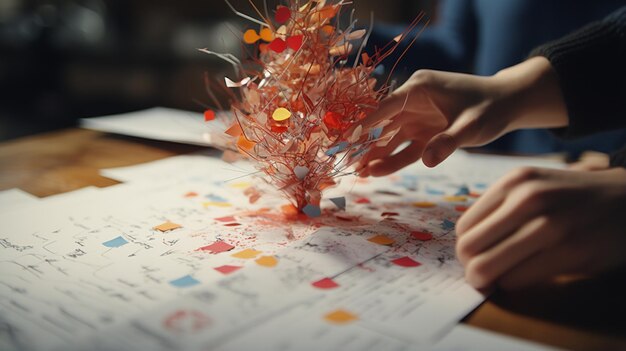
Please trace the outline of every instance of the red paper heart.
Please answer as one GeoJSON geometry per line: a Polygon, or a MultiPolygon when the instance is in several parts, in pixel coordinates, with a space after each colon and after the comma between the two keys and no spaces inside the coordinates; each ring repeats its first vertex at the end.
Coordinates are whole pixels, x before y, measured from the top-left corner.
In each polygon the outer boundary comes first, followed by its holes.
{"type": "Polygon", "coordinates": [[[332,289],[338,287],[339,285],[330,278],[324,278],[322,279],[312,283],[312,287],[313,286],[320,289],[332,289]]]}
{"type": "Polygon", "coordinates": [[[291,36],[287,38],[287,46],[295,51],[297,51],[301,48],[303,41],[303,35],[297,35],[295,36],[291,36]]]}
{"type": "Polygon", "coordinates": [[[269,49],[277,53],[282,53],[287,47],[287,43],[283,40],[279,38],[277,38],[273,40],[268,46],[269,49]]]}
{"type": "Polygon", "coordinates": [[[277,10],[275,14],[275,18],[276,22],[280,24],[284,23],[289,20],[291,16],[291,12],[288,7],[282,6],[278,6],[277,10]]]}
{"type": "Polygon", "coordinates": [[[406,267],[417,267],[421,265],[422,264],[414,260],[407,256],[405,256],[400,258],[392,260],[391,262],[399,266],[406,267]]]}

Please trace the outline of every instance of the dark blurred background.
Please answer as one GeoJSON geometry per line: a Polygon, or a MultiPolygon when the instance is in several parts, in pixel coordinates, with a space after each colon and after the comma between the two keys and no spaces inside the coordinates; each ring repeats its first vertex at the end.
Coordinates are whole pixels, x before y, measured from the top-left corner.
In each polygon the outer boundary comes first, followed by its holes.
{"type": "MultiPolygon", "coordinates": [[[[118,113],[156,106],[202,111],[201,102],[209,102],[204,86],[204,72],[217,79],[230,68],[219,60],[195,50],[203,47],[222,52],[241,53],[240,32],[248,24],[235,16],[222,0],[194,1],[190,0],[0,0],[0,141],[75,125],[78,118],[118,113]]],[[[358,0],[355,5],[357,17],[364,26],[369,22],[370,12],[375,12],[375,21],[392,22],[410,22],[422,9],[434,17],[437,5],[436,0],[394,0],[392,6],[381,0],[358,0]]],[[[238,9],[249,14],[254,13],[247,0],[231,0],[232,4],[238,9]]],[[[271,9],[278,1],[268,1],[271,9]]],[[[254,0],[257,5],[263,6],[262,0],[254,0]]]]}

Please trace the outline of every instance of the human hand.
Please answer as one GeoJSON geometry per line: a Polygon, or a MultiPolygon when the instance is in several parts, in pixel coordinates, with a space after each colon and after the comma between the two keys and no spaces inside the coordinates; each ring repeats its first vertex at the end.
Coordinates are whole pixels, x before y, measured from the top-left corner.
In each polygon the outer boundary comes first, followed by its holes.
{"type": "Polygon", "coordinates": [[[587,171],[594,171],[601,170],[609,168],[610,162],[609,155],[599,152],[587,151],[582,155],[578,161],[568,165],[568,169],[572,170],[587,171]]]}
{"type": "Polygon", "coordinates": [[[506,289],[520,288],[544,281],[561,274],[588,274],[611,269],[626,264],[626,168],[617,168],[592,172],[530,168],[523,168],[510,173],[490,188],[459,220],[456,227],[458,238],[456,246],[458,258],[465,267],[466,280],[475,288],[486,288],[497,284],[506,289]]]}
{"type": "MultiPolygon", "coordinates": [[[[360,125],[366,130],[385,120],[392,121],[385,128],[385,133],[398,129],[399,131],[387,145],[374,148],[360,160],[357,169],[361,176],[383,176],[400,169],[422,158],[426,166],[433,167],[444,160],[459,147],[483,145],[514,129],[530,127],[558,127],[567,125],[567,117],[555,74],[546,58],[537,57],[503,71],[492,77],[482,77],[465,74],[423,70],[418,71],[403,85],[382,101],[378,110],[366,117],[360,125]],[[392,154],[403,142],[410,142],[409,146],[397,153],[392,154]]],[[[351,135],[352,129],[345,134],[351,135]]]]}

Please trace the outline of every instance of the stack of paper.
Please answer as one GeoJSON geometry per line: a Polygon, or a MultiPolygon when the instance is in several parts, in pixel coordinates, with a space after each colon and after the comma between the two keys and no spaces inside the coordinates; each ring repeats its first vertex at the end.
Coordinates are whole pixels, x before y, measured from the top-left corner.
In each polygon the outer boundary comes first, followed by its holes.
{"type": "Polygon", "coordinates": [[[435,170],[412,166],[390,177],[365,180],[347,176],[339,188],[331,190],[322,204],[323,215],[313,218],[302,216],[288,221],[280,207],[286,202],[278,196],[267,196],[251,205],[243,191],[259,181],[251,176],[256,171],[247,163],[228,164],[206,155],[186,155],[127,168],[104,170],[102,174],[127,182],[107,189],[88,189],[36,201],[16,192],[0,193],[0,232],[0,297],[1,349],[65,350],[69,349],[110,350],[240,350],[254,347],[263,350],[403,350],[414,349],[459,350],[506,349],[535,350],[541,347],[494,336],[471,329],[455,327],[459,320],[483,301],[484,297],[464,283],[462,268],[454,256],[454,224],[459,216],[492,181],[514,167],[530,164],[558,167],[556,163],[527,159],[475,156],[459,152],[435,170]]]}

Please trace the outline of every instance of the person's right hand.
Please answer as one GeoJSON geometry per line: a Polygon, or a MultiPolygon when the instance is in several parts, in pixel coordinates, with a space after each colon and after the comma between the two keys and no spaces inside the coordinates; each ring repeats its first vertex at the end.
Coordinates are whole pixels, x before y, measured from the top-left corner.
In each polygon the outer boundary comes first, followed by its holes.
{"type": "Polygon", "coordinates": [[[549,62],[545,58],[537,57],[490,77],[426,70],[417,71],[406,83],[382,100],[378,109],[363,120],[361,124],[365,132],[385,120],[390,120],[383,134],[398,129],[399,131],[387,145],[373,147],[360,161],[356,168],[361,176],[383,176],[394,172],[422,158],[425,166],[434,167],[460,147],[483,145],[514,129],[529,127],[560,127],[568,123],[557,80],[549,62]],[[409,145],[398,153],[393,153],[399,145],[408,141],[409,145]]]}

